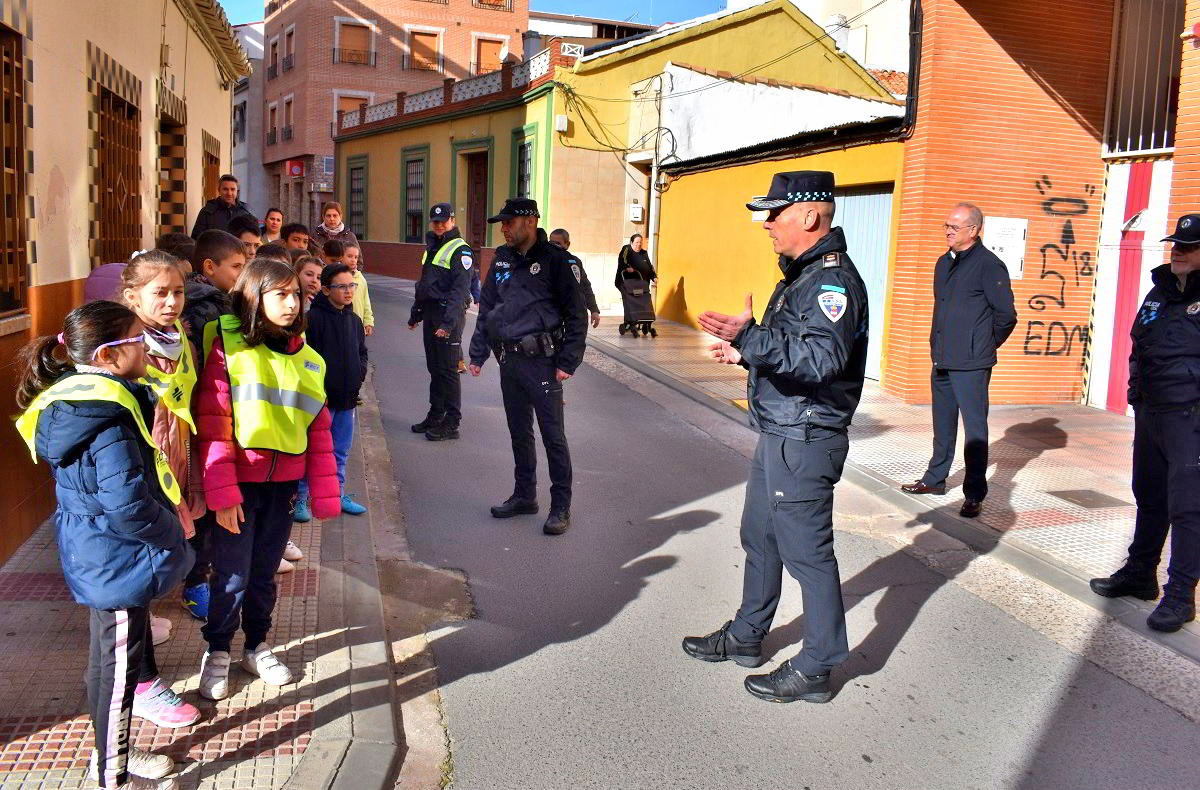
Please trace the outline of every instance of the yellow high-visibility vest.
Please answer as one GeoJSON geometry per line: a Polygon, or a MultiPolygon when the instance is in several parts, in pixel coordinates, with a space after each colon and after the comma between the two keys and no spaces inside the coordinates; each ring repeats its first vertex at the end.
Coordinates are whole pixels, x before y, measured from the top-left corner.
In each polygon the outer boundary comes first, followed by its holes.
{"type": "Polygon", "coordinates": [[[149,386],[169,410],[190,427],[193,435],[196,431],[194,419],[190,409],[194,388],[197,381],[197,374],[190,348],[190,344],[180,322],[176,320],[175,329],[180,332],[183,350],[174,371],[170,373],[166,373],[148,364],[146,375],[138,381],[149,386]]]}
{"type": "Polygon", "coordinates": [[[451,265],[451,259],[455,252],[464,247],[469,247],[468,243],[461,238],[455,238],[444,244],[436,253],[432,261],[432,266],[449,269],[451,265]]]}
{"type": "Polygon", "coordinates": [[[235,316],[224,315],[204,326],[204,355],[206,359],[219,332],[222,340],[232,399],[234,438],[243,449],[270,450],[299,455],[307,450],[308,429],[326,403],[324,383],[325,363],[319,354],[306,344],[294,354],[277,353],[264,345],[248,346],[235,316]]]}
{"type": "Polygon", "coordinates": [[[16,427],[29,448],[34,461],[37,461],[35,442],[37,422],[42,412],[55,401],[107,401],[119,404],[131,414],[142,438],[154,451],[156,473],[162,489],[172,504],[178,505],[181,499],[181,492],[164,453],[156,444],[141,412],[140,406],[132,393],[120,383],[110,378],[95,374],[79,374],[61,379],[36,397],[29,407],[17,420],[16,427]]]}

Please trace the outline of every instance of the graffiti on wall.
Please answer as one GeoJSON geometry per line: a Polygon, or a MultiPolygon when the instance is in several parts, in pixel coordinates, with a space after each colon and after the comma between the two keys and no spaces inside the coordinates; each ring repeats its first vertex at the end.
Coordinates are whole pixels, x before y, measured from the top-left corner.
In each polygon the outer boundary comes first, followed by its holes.
{"type": "Polygon", "coordinates": [[[1041,264],[1037,282],[1039,290],[1028,299],[1028,308],[1040,314],[1038,319],[1027,319],[1023,353],[1030,356],[1070,356],[1076,348],[1081,350],[1080,365],[1086,360],[1089,331],[1088,325],[1065,322],[1060,316],[1069,306],[1068,283],[1078,288],[1095,276],[1094,260],[1092,251],[1078,249],[1073,221],[1089,214],[1096,189],[1094,185],[1085,185],[1080,196],[1064,196],[1056,190],[1050,178],[1044,175],[1033,185],[1043,197],[1041,208],[1044,214],[1062,224],[1056,226],[1057,236],[1054,241],[1048,241],[1039,248],[1041,264]]]}

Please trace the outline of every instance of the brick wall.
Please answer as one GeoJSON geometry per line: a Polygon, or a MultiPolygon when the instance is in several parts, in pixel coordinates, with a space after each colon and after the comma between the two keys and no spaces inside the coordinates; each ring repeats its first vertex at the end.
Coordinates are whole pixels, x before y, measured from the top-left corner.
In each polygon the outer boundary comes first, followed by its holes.
{"type": "Polygon", "coordinates": [[[902,196],[903,210],[891,287],[891,306],[884,366],[884,387],[910,402],[928,401],[929,351],[933,263],[946,250],[942,224],[952,205],[962,199],[977,203],[987,215],[1029,219],[1024,276],[1013,284],[1020,321],[1003,350],[990,387],[993,403],[1076,402],[1080,398],[1086,373],[1084,365],[1104,183],[1102,140],[1112,28],[1113,0],[1065,0],[1053,4],[1008,0],[926,0],[916,129],[906,148],[902,196]]]}
{"type": "MultiPolygon", "coordinates": [[[[1200,211],[1200,38],[1190,38],[1182,42],[1181,77],[1175,144],[1174,164],[1168,226],[1172,231],[1180,214],[1200,211]]],[[[1188,0],[1185,9],[1185,31],[1194,31],[1196,25],[1200,25],[1200,0],[1188,0]]]]}

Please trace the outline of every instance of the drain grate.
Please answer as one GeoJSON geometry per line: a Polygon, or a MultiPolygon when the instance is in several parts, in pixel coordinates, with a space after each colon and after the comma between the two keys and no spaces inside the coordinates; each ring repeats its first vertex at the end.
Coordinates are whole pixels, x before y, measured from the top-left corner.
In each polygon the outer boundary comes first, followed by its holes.
{"type": "Polygon", "coordinates": [[[1116,498],[1093,489],[1049,491],[1047,493],[1058,498],[1087,509],[1100,509],[1131,506],[1132,503],[1116,498]]]}

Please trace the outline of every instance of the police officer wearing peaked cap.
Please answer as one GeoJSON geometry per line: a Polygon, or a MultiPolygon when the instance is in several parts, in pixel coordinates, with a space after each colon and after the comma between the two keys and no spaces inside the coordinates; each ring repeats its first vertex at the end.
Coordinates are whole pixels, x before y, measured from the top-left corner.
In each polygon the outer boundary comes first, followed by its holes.
{"type": "Polygon", "coordinates": [[[458,439],[461,416],[461,387],[458,371],[462,334],[474,262],[472,251],[455,225],[453,207],[448,203],[438,203],[430,208],[430,230],[426,235],[426,252],[408,325],[410,330],[423,321],[423,336],[427,367],[431,378],[429,411],[422,421],[412,426],[413,432],[423,433],[431,442],[458,439]]]}
{"type": "Polygon", "coordinates": [[[582,362],[587,328],[586,312],[579,286],[580,271],[562,248],[549,243],[545,231],[538,227],[539,211],[534,199],[511,197],[489,223],[501,223],[506,243],[498,248],[492,267],[483,282],[476,326],[470,345],[470,373],[477,377],[489,355],[494,353],[499,363],[502,395],[513,447],[515,484],[512,497],[490,511],[497,519],[538,512],[536,489],[536,452],[532,419],[536,415],[547,457],[551,486],[550,511],[542,532],[551,535],[563,534],[569,527],[572,489],[572,471],[564,424],[563,384],[582,362]]]}
{"type": "Polygon", "coordinates": [[[747,367],[750,421],[760,434],[748,481],[740,537],[746,556],[742,602],[734,618],[708,636],[684,638],[683,650],[692,657],[709,662],[732,660],[743,666],[756,667],[762,663],[761,643],[771,625],[779,601],[784,567],[801,585],[805,621],[803,651],[768,674],[747,676],[745,686],[754,697],[777,702],[827,702],[832,698],[829,671],[848,657],[844,609],[833,543],[833,492],[842,472],[848,449],[847,430],[863,389],[867,349],[868,306],[865,285],[848,255],[842,228],[831,227],[834,213],[834,174],[820,170],[776,173],[767,196],[746,205],[752,210],[770,212],[763,226],[771,237],[782,275],[760,323],[755,321],[750,294],[742,314],[734,316],[706,311],[698,320],[704,329],[721,340],[709,349],[716,360],[747,367]]]}
{"type": "Polygon", "coordinates": [[[1157,570],[1168,533],[1171,538],[1171,553],[1164,595],[1146,622],[1151,629],[1172,633],[1195,618],[1195,591],[1200,573],[1200,391],[1196,384],[1200,371],[1200,214],[1182,215],[1173,234],[1162,240],[1172,242],[1170,262],[1152,270],[1152,283],[1131,328],[1132,348],[1129,363],[1128,402],[1134,406],[1134,433],[1132,487],[1137,507],[1134,536],[1124,565],[1110,577],[1091,579],[1091,590],[1105,597],[1131,596],[1154,601],[1159,595],[1157,570]]]}

